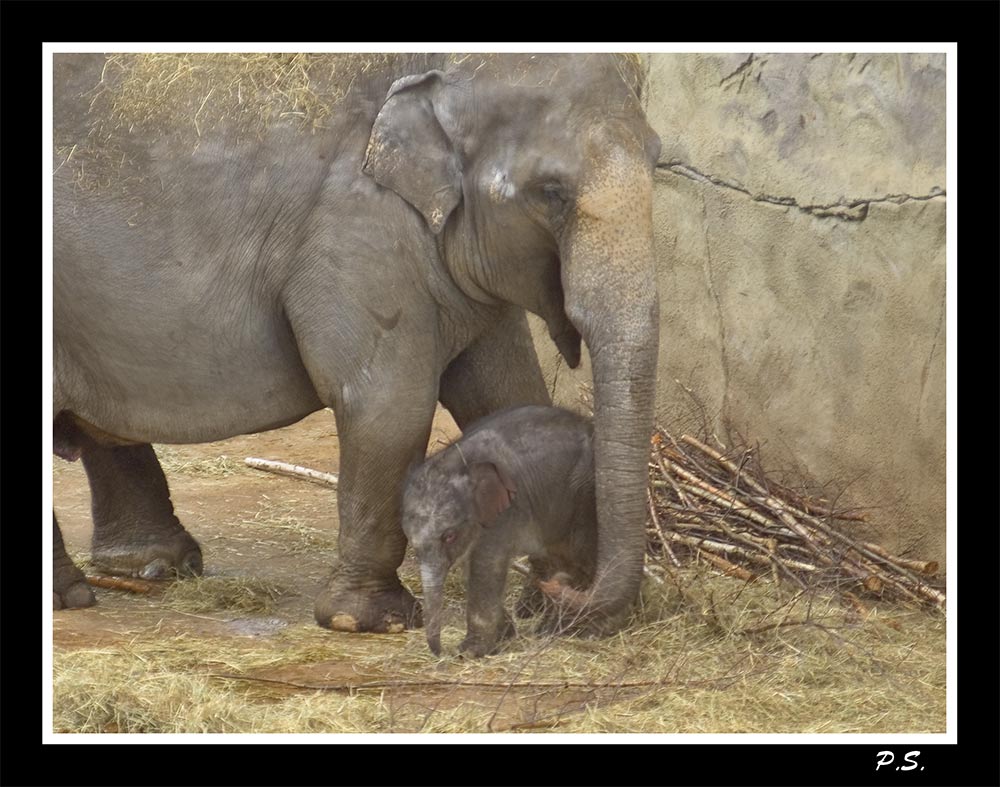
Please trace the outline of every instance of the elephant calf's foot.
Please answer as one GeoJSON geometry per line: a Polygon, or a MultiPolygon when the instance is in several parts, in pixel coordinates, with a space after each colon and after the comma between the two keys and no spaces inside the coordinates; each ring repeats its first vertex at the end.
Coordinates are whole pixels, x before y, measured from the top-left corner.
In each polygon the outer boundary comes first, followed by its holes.
{"type": "Polygon", "coordinates": [[[95,540],[91,559],[95,566],[111,574],[138,577],[149,580],[169,579],[179,577],[200,576],[204,570],[201,550],[196,540],[184,530],[180,529],[166,537],[156,539],[149,537],[135,540],[130,543],[99,543],[95,540]]]}
{"type": "Polygon", "coordinates": [[[407,629],[420,628],[423,624],[421,606],[411,593],[398,582],[387,588],[375,589],[351,588],[334,578],[318,596],[315,605],[315,618],[320,625],[332,630],[351,632],[397,633],[407,629]]]}
{"type": "Polygon", "coordinates": [[[514,606],[514,614],[519,619],[529,618],[543,612],[546,608],[548,603],[547,598],[538,587],[533,578],[529,579],[528,583],[525,584],[514,606]]]}
{"type": "Polygon", "coordinates": [[[500,627],[499,636],[490,636],[469,632],[458,648],[460,654],[466,658],[477,658],[498,653],[506,641],[515,637],[517,633],[515,625],[510,615],[505,612],[504,620],[500,627]]]}
{"type": "Polygon", "coordinates": [[[630,615],[630,610],[626,609],[622,611],[610,614],[597,612],[584,613],[553,604],[546,611],[536,630],[536,634],[543,636],[553,636],[557,635],[590,639],[599,639],[614,635],[624,627],[630,615]]]}
{"type": "Polygon", "coordinates": [[[95,595],[92,589],[88,584],[82,571],[71,563],[67,565],[55,567],[53,579],[53,610],[68,608],[80,608],[92,606],[96,603],[95,595]]]}

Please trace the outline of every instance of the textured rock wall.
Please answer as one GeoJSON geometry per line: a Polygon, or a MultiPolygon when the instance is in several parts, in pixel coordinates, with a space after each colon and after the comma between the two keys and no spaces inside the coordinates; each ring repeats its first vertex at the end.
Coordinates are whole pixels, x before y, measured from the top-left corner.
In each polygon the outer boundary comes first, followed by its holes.
{"type": "MultiPolygon", "coordinates": [[[[927,558],[943,558],[945,533],[945,57],[931,54],[650,55],[646,113],[664,143],[655,182],[654,209],[662,324],[657,417],[670,428],[697,429],[705,421],[725,443],[738,433],[762,443],[765,464],[843,490],[851,504],[874,507],[881,538],[891,549],[911,546],[927,558]]],[[[577,381],[590,379],[588,366],[572,374],[560,362],[543,328],[535,333],[547,378],[559,403],[577,403],[577,381]]]]}

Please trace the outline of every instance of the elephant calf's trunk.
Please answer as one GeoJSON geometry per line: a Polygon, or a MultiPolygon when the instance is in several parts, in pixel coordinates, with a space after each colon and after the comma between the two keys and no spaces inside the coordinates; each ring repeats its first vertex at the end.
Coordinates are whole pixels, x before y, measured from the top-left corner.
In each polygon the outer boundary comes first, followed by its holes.
{"type": "Polygon", "coordinates": [[[432,628],[429,624],[426,635],[427,641],[430,651],[436,656],[440,656],[442,652],[440,637],[440,624],[432,628]]]}
{"type": "Polygon", "coordinates": [[[436,657],[441,655],[441,642],[440,638],[442,625],[443,587],[444,575],[438,576],[440,572],[423,567],[421,571],[424,597],[426,634],[427,644],[436,657]]]}

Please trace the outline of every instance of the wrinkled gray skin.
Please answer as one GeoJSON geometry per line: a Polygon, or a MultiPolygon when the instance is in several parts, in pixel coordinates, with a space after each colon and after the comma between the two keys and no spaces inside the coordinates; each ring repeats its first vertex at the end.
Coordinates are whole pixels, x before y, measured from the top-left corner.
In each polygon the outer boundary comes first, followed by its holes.
{"type": "MultiPolygon", "coordinates": [[[[166,484],[150,443],[203,442],[280,427],[328,405],[335,412],[341,448],[339,560],[314,604],[317,622],[349,631],[385,631],[420,623],[420,608],[396,575],[407,544],[400,523],[400,492],[407,467],[424,453],[437,400],[463,425],[506,406],[550,403],[526,324],[526,309],[542,317],[570,366],[578,365],[581,336],[591,352],[595,400],[594,445],[599,538],[597,583],[587,592],[582,625],[600,635],[622,626],[641,581],[646,468],[657,358],[658,310],[652,254],[651,177],[660,147],[618,57],[607,55],[453,57],[397,55],[362,72],[341,75],[350,93],[314,133],[277,117],[262,135],[238,135],[225,121],[191,131],[202,97],[195,95],[176,129],[119,133],[115,143],[132,178],[96,188],[81,188],[81,152],[67,163],[65,151],[94,127],[89,111],[105,66],[102,55],[56,55],[54,69],[54,415],[57,453],[82,457],[91,484],[94,519],[93,559],[110,571],[150,576],[201,571],[201,551],[174,516],[166,484]]],[[[59,539],[54,557],[56,607],[88,604],[59,539]]]]}
{"type": "MultiPolygon", "coordinates": [[[[439,656],[444,579],[455,562],[468,555],[467,596],[467,635],[459,650],[477,657],[491,653],[514,630],[504,611],[504,595],[509,565],[516,555],[529,555],[534,573],[545,579],[558,572],[574,577],[574,584],[587,588],[593,576],[597,546],[597,516],[594,489],[592,430],[590,422],[568,411],[552,407],[526,406],[506,410],[476,422],[460,440],[413,469],[406,480],[403,502],[403,527],[421,566],[427,641],[432,651],[439,656]]],[[[530,610],[530,599],[521,598],[521,612],[530,610]]],[[[546,620],[542,627],[553,629],[556,620],[546,620]]]]}

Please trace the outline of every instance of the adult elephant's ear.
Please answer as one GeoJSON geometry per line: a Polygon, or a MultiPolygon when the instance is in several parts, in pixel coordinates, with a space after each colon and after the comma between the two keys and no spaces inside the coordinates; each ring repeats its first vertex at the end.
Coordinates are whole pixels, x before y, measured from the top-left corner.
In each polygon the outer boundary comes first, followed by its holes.
{"type": "Polygon", "coordinates": [[[381,185],[392,190],[420,211],[434,234],[440,233],[449,215],[461,199],[461,166],[448,134],[442,124],[444,79],[443,72],[435,70],[423,74],[404,77],[393,83],[372,128],[362,170],[381,185]]]}

